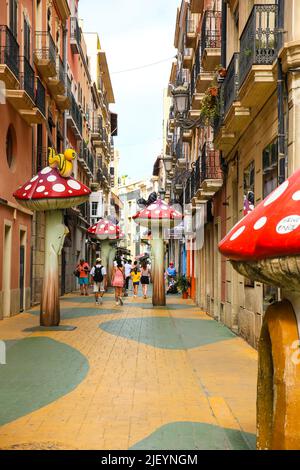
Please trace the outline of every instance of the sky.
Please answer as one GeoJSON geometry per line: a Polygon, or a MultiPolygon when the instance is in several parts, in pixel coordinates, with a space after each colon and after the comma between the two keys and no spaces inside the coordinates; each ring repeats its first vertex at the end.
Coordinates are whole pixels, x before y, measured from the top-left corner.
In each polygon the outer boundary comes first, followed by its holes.
{"type": "Polygon", "coordinates": [[[115,98],[116,104],[111,106],[112,110],[118,113],[118,128],[119,134],[115,141],[115,147],[120,151],[120,175],[127,175],[134,180],[143,179],[152,175],[153,165],[162,148],[163,92],[168,85],[172,60],[175,56],[176,51],[173,46],[177,8],[180,0],[79,0],[79,17],[84,20],[84,31],[89,32],[98,32],[102,49],[106,52],[115,98]],[[164,61],[156,65],[129,72],[117,73],[130,69],[154,63],[160,61],[164,61]]]}

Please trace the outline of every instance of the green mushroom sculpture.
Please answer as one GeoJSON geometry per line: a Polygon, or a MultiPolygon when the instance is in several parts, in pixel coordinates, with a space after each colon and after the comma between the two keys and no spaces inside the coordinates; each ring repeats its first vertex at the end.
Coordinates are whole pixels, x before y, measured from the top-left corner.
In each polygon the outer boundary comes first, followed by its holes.
{"type": "Polygon", "coordinates": [[[164,277],[165,269],[164,260],[165,256],[164,233],[165,229],[172,229],[181,223],[183,217],[181,212],[175,209],[162,199],[158,199],[139,211],[133,218],[137,224],[147,228],[151,233],[151,248],[153,264],[152,270],[153,282],[153,291],[152,300],[153,306],[166,306],[165,283],[164,277]]]}
{"type": "Polygon", "coordinates": [[[40,313],[40,325],[44,327],[50,327],[59,326],[60,320],[59,287],[59,256],[62,250],[65,237],[68,233],[68,229],[63,222],[63,210],[69,208],[77,206],[88,200],[91,190],[83,184],[75,179],[71,176],[65,176],[71,174],[72,170],[72,162],[76,157],[75,151],[71,149],[66,150],[65,153],[53,158],[54,149],[50,149],[49,162],[50,166],[43,169],[29,181],[23,185],[14,193],[14,197],[20,205],[32,211],[45,211],[46,220],[45,239],[45,260],[43,286],[40,313]]]}

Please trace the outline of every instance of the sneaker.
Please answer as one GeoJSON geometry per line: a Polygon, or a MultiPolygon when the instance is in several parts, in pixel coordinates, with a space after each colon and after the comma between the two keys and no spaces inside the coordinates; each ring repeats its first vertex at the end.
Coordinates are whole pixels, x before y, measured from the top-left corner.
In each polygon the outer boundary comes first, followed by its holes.
{"type": "Polygon", "coordinates": [[[103,304],[103,300],[101,296],[98,301],[99,305],[102,305],[103,304]]]}
{"type": "Polygon", "coordinates": [[[116,306],[119,306],[119,302],[116,302],[116,306]]]}

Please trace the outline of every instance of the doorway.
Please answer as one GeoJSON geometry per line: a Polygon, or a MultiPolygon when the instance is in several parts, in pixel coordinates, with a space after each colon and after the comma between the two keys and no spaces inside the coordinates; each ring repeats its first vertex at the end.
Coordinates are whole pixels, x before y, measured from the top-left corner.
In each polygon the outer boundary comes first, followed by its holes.
{"type": "Polygon", "coordinates": [[[11,224],[5,224],[4,227],[3,265],[3,317],[5,318],[10,317],[11,311],[11,258],[12,252],[11,254],[12,246],[12,228],[11,224]]]}
{"type": "Polygon", "coordinates": [[[26,243],[27,241],[26,232],[22,230],[20,232],[20,244],[19,265],[20,263],[19,270],[19,279],[20,301],[20,312],[23,312],[25,308],[25,276],[26,254],[26,243]]]}

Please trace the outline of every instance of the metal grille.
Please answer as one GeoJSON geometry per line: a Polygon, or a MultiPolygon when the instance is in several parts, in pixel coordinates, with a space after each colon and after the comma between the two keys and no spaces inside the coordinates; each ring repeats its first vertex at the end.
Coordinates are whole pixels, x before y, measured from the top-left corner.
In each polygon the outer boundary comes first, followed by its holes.
{"type": "Polygon", "coordinates": [[[18,79],[19,77],[19,45],[10,29],[5,25],[0,25],[0,60],[1,64],[6,64],[11,70],[18,79]]]}

